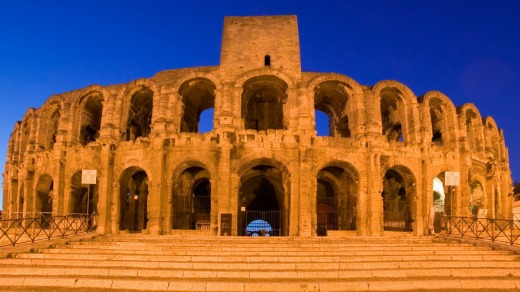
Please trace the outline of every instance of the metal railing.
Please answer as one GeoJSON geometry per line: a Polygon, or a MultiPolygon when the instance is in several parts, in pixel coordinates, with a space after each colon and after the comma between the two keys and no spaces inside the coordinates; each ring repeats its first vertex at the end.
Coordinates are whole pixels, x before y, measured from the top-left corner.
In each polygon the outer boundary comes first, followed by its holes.
{"type": "Polygon", "coordinates": [[[443,216],[443,223],[446,235],[487,241],[511,245],[520,246],[520,221],[516,220],[484,218],[453,216],[443,216]]]}
{"type": "Polygon", "coordinates": [[[91,232],[96,229],[97,221],[97,215],[89,214],[77,214],[55,215],[51,213],[36,213],[30,214],[12,213],[8,215],[4,213],[0,223],[0,247],[13,246],[24,243],[33,243],[39,241],[49,240],[55,238],[63,238],[84,233],[91,232]]]}

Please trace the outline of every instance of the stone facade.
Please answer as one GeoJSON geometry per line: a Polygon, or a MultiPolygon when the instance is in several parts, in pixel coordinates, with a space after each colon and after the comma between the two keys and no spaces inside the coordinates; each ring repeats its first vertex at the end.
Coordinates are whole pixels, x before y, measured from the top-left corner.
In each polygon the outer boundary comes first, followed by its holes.
{"type": "Polygon", "coordinates": [[[150,79],[139,79],[126,84],[103,86],[95,85],[50,97],[39,109],[29,109],[21,121],[16,123],[9,142],[3,182],[4,216],[17,213],[48,212],[59,214],[93,212],[99,214],[97,232],[107,234],[135,231],[153,234],[168,234],[178,230],[191,230],[209,235],[220,235],[228,227],[231,235],[250,235],[255,232],[249,224],[254,221],[270,224],[258,230],[274,235],[307,236],[320,235],[332,230],[360,235],[381,235],[388,231],[410,232],[416,235],[428,234],[428,215],[433,206],[436,212],[458,215],[485,214],[496,217],[511,218],[511,177],[503,133],[491,117],[482,118],[473,103],[456,107],[449,98],[435,90],[418,97],[406,86],[396,81],[382,81],[372,86],[361,85],[347,76],[333,73],[301,72],[297,21],[295,16],[225,17],[220,66],[161,71],[150,79]],[[329,116],[330,136],[316,136],[315,111],[320,111],[329,116]],[[199,133],[199,121],[202,111],[214,109],[213,130],[205,133],[199,133]],[[81,170],[97,170],[97,185],[81,185],[81,170]],[[460,172],[460,186],[446,186],[446,172],[460,172]]]}

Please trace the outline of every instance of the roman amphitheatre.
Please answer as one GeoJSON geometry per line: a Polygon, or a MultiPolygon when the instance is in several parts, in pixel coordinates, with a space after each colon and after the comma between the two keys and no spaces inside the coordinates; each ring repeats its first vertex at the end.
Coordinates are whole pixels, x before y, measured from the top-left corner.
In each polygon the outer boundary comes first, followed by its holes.
{"type": "Polygon", "coordinates": [[[225,18],[220,66],[161,71],[150,79],[139,79],[125,84],[105,86],[95,85],[50,97],[40,109],[28,109],[21,122],[16,123],[10,139],[4,176],[4,214],[12,212],[50,212],[62,214],[86,212],[86,186],[81,184],[81,170],[97,169],[97,183],[91,186],[89,209],[99,214],[98,233],[117,234],[125,230],[167,235],[173,229],[205,229],[208,236],[219,234],[220,214],[232,214],[232,235],[243,235],[249,217],[261,216],[249,212],[264,212],[279,236],[314,236],[321,227],[330,230],[348,230],[360,235],[380,235],[387,229],[405,231],[404,219],[399,223],[400,213],[409,212],[413,222],[405,230],[418,235],[426,234],[429,207],[435,205],[439,212],[467,215],[482,208],[497,217],[511,217],[511,203],[508,197],[512,185],[503,134],[491,117],[483,118],[473,104],[465,104],[457,107],[440,92],[432,91],[418,97],[405,85],[395,81],[383,81],[371,86],[361,85],[347,76],[331,73],[301,72],[297,24],[295,17],[225,18]],[[328,114],[330,136],[316,136],[315,110],[328,114]],[[198,134],[200,114],[207,109],[214,109],[213,131],[198,134]],[[445,172],[460,172],[460,185],[451,190],[443,184],[445,172]],[[441,191],[434,200],[434,181],[440,181],[441,191]]]}
{"type": "MultiPolygon", "coordinates": [[[[94,85],[51,96],[41,107],[28,109],[22,120],[15,124],[9,142],[3,182],[3,217],[43,213],[57,216],[71,214],[95,214],[95,233],[98,238],[116,238],[129,244],[164,238],[171,242],[206,240],[226,245],[235,240],[243,247],[254,237],[290,247],[294,239],[313,250],[321,243],[332,252],[343,242],[392,241],[394,245],[432,243],[432,235],[442,230],[441,216],[512,218],[511,175],[503,132],[491,117],[482,117],[474,104],[454,105],[448,96],[434,90],[417,97],[406,85],[394,80],[385,80],[372,85],[362,85],[342,73],[302,72],[297,20],[295,16],[225,17],[219,65],[160,71],[155,76],[107,86],[94,85]],[[329,135],[318,137],[316,127],[316,112],[327,114],[329,135]],[[200,133],[201,114],[213,110],[212,131],[200,133]],[[92,183],[81,181],[86,170],[94,174],[92,183]]],[[[514,284],[519,273],[515,267],[510,282],[514,284]]],[[[247,284],[233,288],[248,290],[247,284]]],[[[500,257],[501,253],[488,256],[500,257]]]]}

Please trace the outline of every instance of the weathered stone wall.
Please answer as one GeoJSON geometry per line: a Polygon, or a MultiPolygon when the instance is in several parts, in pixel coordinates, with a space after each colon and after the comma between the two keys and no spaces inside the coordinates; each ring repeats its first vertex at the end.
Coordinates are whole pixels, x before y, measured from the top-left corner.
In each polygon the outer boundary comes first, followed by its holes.
{"type": "Polygon", "coordinates": [[[468,216],[486,208],[488,216],[511,218],[511,179],[503,133],[491,117],[482,118],[477,108],[469,103],[456,108],[449,98],[436,90],[419,97],[398,81],[383,81],[373,86],[363,86],[341,73],[301,73],[297,25],[295,16],[269,17],[230,17],[225,19],[220,67],[204,67],[163,71],[148,79],[139,79],[126,84],[103,86],[95,85],[50,97],[40,109],[29,109],[21,122],[17,122],[9,141],[4,177],[4,217],[20,213],[41,212],[47,201],[55,214],[71,213],[86,207],[85,197],[78,182],[78,172],[84,169],[97,169],[98,183],[91,191],[89,211],[99,213],[98,232],[115,234],[124,230],[154,233],[170,233],[173,228],[200,229],[207,234],[219,235],[220,215],[226,213],[233,215],[233,234],[244,235],[244,207],[248,211],[276,211],[279,217],[272,219],[280,228],[280,235],[315,236],[321,228],[340,229],[360,235],[381,235],[386,230],[412,231],[419,236],[428,233],[428,211],[434,203],[433,180],[437,177],[445,184],[445,171],[460,171],[460,186],[450,188],[444,184],[446,213],[468,216]],[[316,136],[315,110],[323,111],[329,118],[330,136],[316,136]],[[199,134],[198,118],[205,109],[214,109],[213,131],[199,134]]]}

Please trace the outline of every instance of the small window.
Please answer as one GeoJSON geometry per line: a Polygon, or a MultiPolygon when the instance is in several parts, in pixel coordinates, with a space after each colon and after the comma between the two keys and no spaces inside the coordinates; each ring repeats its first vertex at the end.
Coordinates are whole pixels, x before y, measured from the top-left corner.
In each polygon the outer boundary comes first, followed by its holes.
{"type": "Polygon", "coordinates": [[[270,66],[271,64],[271,60],[269,55],[266,55],[264,58],[264,62],[265,66],[270,66]]]}

